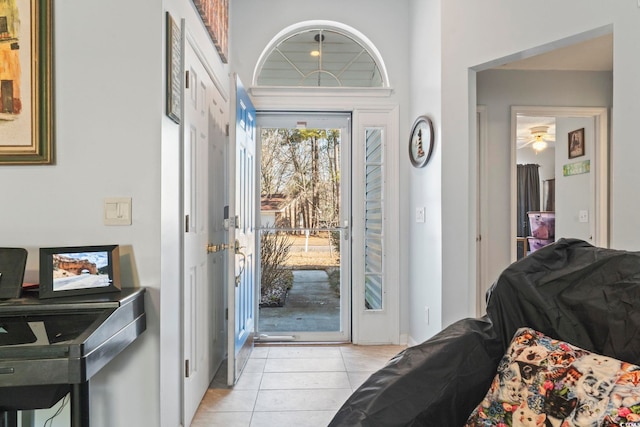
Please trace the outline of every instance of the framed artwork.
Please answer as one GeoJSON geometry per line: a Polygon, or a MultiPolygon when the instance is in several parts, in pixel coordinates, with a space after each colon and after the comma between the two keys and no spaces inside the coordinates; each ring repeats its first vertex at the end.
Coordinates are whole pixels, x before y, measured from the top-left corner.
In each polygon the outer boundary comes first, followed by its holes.
{"type": "Polygon", "coordinates": [[[423,167],[427,164],[433,152],[434,140],[434,130],[432,122],[427,116],[419,116],[414,123],[410,132],[409,147],[409,154],[410,160],[413,166],[418,168],[423,167]]]}
{"type": "Polygon", "coordinates": [[[195,5],[206,28],[214,44],[223,63],[228,63],[228,24],[229,0],[192,0],[195,5]]]}
{"type": "Polygon", "coordinates": [[[102,246],[80,246],[70,247],[40,248],[40,271],[39,298],[47,298],[85,295],[121,291],[120,274],[119,245],[104,245],[102,246]]]}
{"type": "Polygon", "coordinates": [[[51,164],[53,160],[54,130],[52,80],[52,6],[53,0],[5,0],[0,3],[0,165],[39,164],[51,164]]]}
{"type": "Polygon", "coordinates": [[[586,155],[585,154],[584,128],[583,128],[569,132],[568,137],[568,155],[569,159],[570,159],[586,155]]]}
{"type": "Polygon", "coordinates": [[[167,37],[166,68],[167,77],[166,100],[166,114],[174,121],[179,124],[181,120],[181,104],[182,74],[181,55],[182,42],[181,29],[167,11],[166,16],[167,37]]]}

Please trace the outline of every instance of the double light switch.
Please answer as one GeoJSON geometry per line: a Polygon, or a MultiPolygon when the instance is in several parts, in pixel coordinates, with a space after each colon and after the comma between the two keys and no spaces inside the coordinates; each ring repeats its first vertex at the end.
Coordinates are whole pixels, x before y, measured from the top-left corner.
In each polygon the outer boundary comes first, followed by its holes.
{"type": "Polygon", "coordinates": [[[132,221],[131,208],[132,202],[132,198],[104,198],[104,225],[131,225],[132,221]]]}

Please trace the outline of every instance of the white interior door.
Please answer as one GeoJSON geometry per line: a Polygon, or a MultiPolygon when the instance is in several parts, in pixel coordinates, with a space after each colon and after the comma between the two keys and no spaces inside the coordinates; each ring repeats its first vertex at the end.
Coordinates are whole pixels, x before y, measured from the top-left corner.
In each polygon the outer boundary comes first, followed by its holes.
{"type": "Polygon", "coordinates": [[[182,285],[183,327],[183,349],[184,371],[182,393],[182,424],[188,426],[222,359],[224,351],[224,341],[216,327],[216,322],[223,316],[224,302],[220,291],[224,289],[224,262],[220,259],[208,256],[207,247],[213,238],[219,237],[223,224],[222,219],[224,188],[211,179],[222,173],[211,166],[219,164],[226,141],[222,130],[224,115],[222,98],[204,64],[190,43],[185,43],[185,67],[186,71],[182,131],[183,165],[183,279],[182,285]],[[213,276],[218,278],[217,285],[213,280],[213,276]]]}
{"type": "Polygon", "coordinates": [[[229,252],[229,280],[228,284],[229,310],[228,325],[229,329],[228,344],[228,385],[235,384],[252,350],[255,327],[256,303],[255,253],[256,199],[256,113],[253,104],[237,75],[233,81],[232,110],[235,114],[234,124],[231,128],[231,140],[235,142],[235,150],[230,150],[233,155],[229,162],[233,170],[230,171],[229,242],[235,242],[229,252]]]}

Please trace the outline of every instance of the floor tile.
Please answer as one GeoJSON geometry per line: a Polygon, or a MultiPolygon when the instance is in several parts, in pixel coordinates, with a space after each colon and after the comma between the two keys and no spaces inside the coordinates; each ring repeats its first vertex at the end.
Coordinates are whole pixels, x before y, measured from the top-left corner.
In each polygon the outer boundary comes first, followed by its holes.
{"type": "Polygon", "coordinates": [[[233,388],[236,390],[255,390],[259,389],[263,376],[263,372],[243,372],[237,382],[233,388]]]}
{"type": "Polygon", "coordinates": [[[249,358],[247,361],[245,366],[243,370],[243,373],[256,373],[263,372],[266,362],[269,359],[255,358],[249,358]]]}
{"type": "Polygon", "coordinates": [[[256,390],[237,390],[229,388],[231,389],[208,389],[200,405],[201,407],[205,407],[207,411],[218,412],[232,412],[253,411],[258,391],[256,390]]]}
{"type": "Polygon", "coordinates": [[[378,357],[390,359],[406,348],[405,346],[391,345],[371,346],[351,345],[339,347],[343,356],[348,357],[366,356],[369,357],[378,357]]]}
{"type": "Polygon", "coordinates": [[[345,371],[345,365],[342,358],[315,358],[293,359],[274,359],[268,358],[263,372],[317,372],[340,371],[345,371]]]}
{"type": "Polygon", "coordinates": [[[346,372],[289,372],[281,373],[264,373],[260,388],[261,390],[274,389],[321,389],[350,388],[351,386],[346,372]]]}
{"type": "Polygon", "coordinates": [[[344,357],[344,363],[345,367],[348,372],[371,372],[376,371],[384,366],[388,361],[388,359],[381,357],[365,357],[362,356],[358,357],[344,357]]]}
{"type": "Polygon", "coordinates": [[[335,414],[335,411],[285,411],[283,412],[254,412],[250,427],[265,427],[284,426],[307,427],[327,426],[335,414]]]}
{"type": "Polygon", "coordinates": [[[328,389],[306,390],[259,390],[254,411],[292,411],[296,410],[327,411],[331,410],[336,411],[352,393],[351,388],[347,389],[328,389]]]}
{"type": "Polygon", "coordinates": [[[340,358],[342,354],[339,347],[314,346],[310,347],[281,346],[283,347],[272,347],[269,353],[269,358],[340,358]]]}
{"type": "Polygon", "coordinates": [[[347,398],[374,372],[405,348],[404,346],[360,346],[340,344],[336,345],[260,345],[255,348],[236,385],[232,387],[226,386],[226,366],[220,369],[200,405],[191,427],[263,427],[284,426],[308,427],[326,426],[347,398]]]}
{"type": "Polygon", "coordinates": [[[251,427],[252,412],[221,412],[199,411],[191,424],[191,427],[251,427]]]}
{"type": "Polygon", "coordinates": [[[270,347],[262,346],[257,346],[255,347],[254,347],[251,353],[250,358],[267,358],[269,354],[270,350],[270,347]]]}

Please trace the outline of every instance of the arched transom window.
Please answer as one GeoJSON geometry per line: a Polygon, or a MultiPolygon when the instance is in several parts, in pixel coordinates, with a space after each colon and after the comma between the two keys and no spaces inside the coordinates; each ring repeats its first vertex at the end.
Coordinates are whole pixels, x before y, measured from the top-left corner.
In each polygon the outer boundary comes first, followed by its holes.
{"type": "Polygon", "coordinates": [[[322,21],[315,21],[300,24],[287,28],[274,38],[264,51],[257,65],[253,80],[256,86],[316,87],[388,87],[388,81],[382,60],[374,46],[360,33],[341,24],[322,21]]]}

